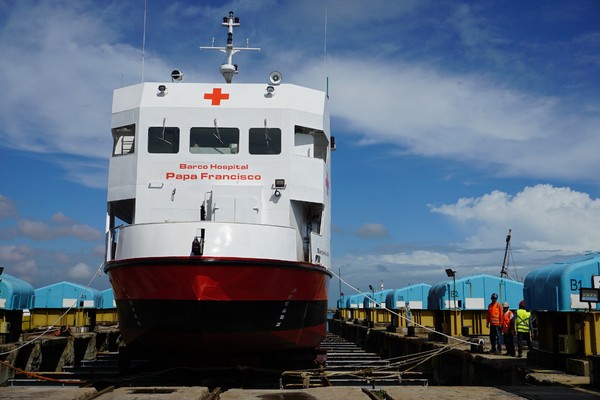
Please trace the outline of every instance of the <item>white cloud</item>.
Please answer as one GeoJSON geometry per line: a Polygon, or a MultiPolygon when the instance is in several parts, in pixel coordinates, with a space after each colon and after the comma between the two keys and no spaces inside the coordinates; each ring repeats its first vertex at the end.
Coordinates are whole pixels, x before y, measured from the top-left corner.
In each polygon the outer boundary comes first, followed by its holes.
{"type": "Polygon", "coordinates": [[[342,279],[345,281],[342,291],[348,294],[358,287],[364,290],[370,285],[379,287],[379,282],[383,281],[386,288],[400,288],[411,284],[433,282],[440,281],[439,275],[445,267],[451,264],[451,257],[446,254],[425,250],[390,252],[374,250],[368,253],[356,254],[349,254],[337,257],[337,261],[340,265],[342,279]]]}
{"type": "Polygon", "coordinates": [[[70,218],[65,215],[61,212],[54,214],[51,221],[57,225],[54,229],[54,234],[57,236],[71,236],[82,240],[86,240],[90,241],[99,240],[104,236],[96,229],[84,224],[78,224],[70,218]]]}
{"type": "Polygon", "coordinates": [[[25,219],[21,219],[18,223],[17,229],[19,234],[23,236],[31,238],[37,240],[51,240],[54,236],[50,227],[47,223],[40,221],[34,221],[25,219]]]}
{"type": "Polygon", "coordinates": [[[354,232],[360,237],[367,238],[375,238],[384,237],[388,235],[387,230],[384,225],[377,223],[366,223],[354,232]]]}
{"type": "Polygon", "coordinates": [[[88,265],[84,263],[78,263],[70,269],[67,273],[68,278],[74,281],[80,281],[90,279],[96,271],[88,265]]]}
{"type": "Polygon", "coordinates": [[[25,260],[31,257],[33,252],[31,248],[27,246],[21,245],[8,245],[4,246],[0,246],[0,262],[16,262],[25,260]]]}
{"type": "Polygon", "coordinates": [[[5,218],[14,216],[17,214],[16,209],[13,202],[11,200],[4,196],[0,194],[0,219],[4,219],[5,218]]]}
{"type": "MultiPolygon", "coordinates": [[[[600,146],[600,137],[594,133],[600,131],[600,117],[570,109],[557,97],[543,96],[511,88],[475,74],[453,74],[424,65],[403,63],[398,61],[364,60],[331,57],[328,65],[330,78],[329,89],[332,115],[344,121],[344,130],[360,135],[361,144],[390,143],[400,151],[421,156],[450,159],[479,168],[492,169],[498,175],[526,177],[565,178],[584,180],[598,180],[596,172],[600,166],[600,162],[594,150],[600,146]]],[[[311,66],[303,72],[304,82],[322,82],[320,66],[311,66]]]]}
{"type": "Polygon", "coordinates": [[[374,258],[374,262],[381,262],[391,264],[410,266],[439,266],[448,265],[450,262],[450,258],[445,254],[428,251],[419,250],[407,253],[404,252],[392,254],[382,254],[379,256],[375,256],[371,255],[370,258],[374,258]]]}
{"type": "Polygon", "coordinates": [[[8,245],[6,246],[0,246],[0,265],[5,267],[4,273],[5,272],[24,280],[28,282],[33,282],[38,276],[38,268],[35,259],[35,251],[30,247],[22,245],[8,245]]]}
{"type": "Polygon", "coordinates": [[[19,220],[16,230],[16,234],[37,240],[53,240],[62,237],[72,237],[81,240],[89,241],[100,240],[104,235],[96,229],[84,224],[76,224],[59,212],[53,217],[52,224],[42,221],[23,219],[19,220]]]}
{"type": "Polygon", "coordinates": [[[437,250],[428,249],[426,244],[420,245],[422,249],[405,250],[406,245],[389,246],[385,248],[374,248],[360,254],[337,255],[336,264],[341,265],[343,278],[353,286],[363,287],[383,279],[387,288],[400,288],[412,283],[435,283],[445,280],[444,268],[457,269],[459,277],[480,274],[499,275],[503,261],[506,233],[512,228],[511,251],[506,264],[512,277],[523,279],[532,269],[583,253],[600,250],[600,233],[597,228],[600,224],[600,199],[593,199],[586,193],[578,192],[568,188],[541,184],[525,188],[514,195],[496,190],[478,197],[458,199],[455,203],[435,207],[430,206],[432,212],[444,216],[465,235],[458,236],[455,242],[436,246],[437,250]]]}
{"type": "Polygon", "coordinates": [[[60,227],[55,230],[56,234],[62,236],[70,236],[76,238],[80,240],[91,241],[96,241],[102,239],[103,234],[96,229],[84,224],[74,224],[72,225],[60,227]]]}
{"type": "Polygon", "coordinates": [[[513,196],[500,191],[495,191],[476,198],[461,198],[456,203],[430,208],[434,212],[439,213],[448,217],[469,232],[464,244],[468,248],[488,248],[499,242],[498,233],[512,229],[513,233],[512,246],[529,251],[560,251],[566,254],[600,250],[600,232],[597,228],[600,223],[600,199],[593,199],[586,193],[578,192],[565,187],[557,187],[541,184],[531,187],[527,187],[513,196]]]}
{"type": "MultiPolygon", "coordinates": [[[[27,151],[77,156],[81,159],[67,161],[58,156],[56,161],[66,169],[69,178],[91,187],[103,187],[106,183],[106,163],[92,160],[97,159],[105,160],[110,153],[110,119],[112,90],[118,86],[141,82],[141,53],[139,49],[117,41],[115,26],[105,25],[104,13],[95,12],[85,4],[40,2],[34,5],[19,1],[11,10],[0,34],[0,73],[7,78],[3,82],[4,95],[0,99],[0,136],[5,146],[27,151]]],[[[146,77],[158,76],[170,69],[149,54],[144,67],[146,77]]]]}
{"type": "Polygon", "coordinates": [[[31,284],[36,288],[62,281],[67,279],[80,284],[88,284],[93,276],[92,287],[102,289],[109,287],[108,281],[105,275],[94,276],[101,263],[103,252],[99,252],[99,246],[92,249],[84,249],[79,252],[73,252],[61,250],[49,250],[41,248],[35,248],[23,245],[0,246],[0,266],[5,267],[4,271],[31,284]],[[68,268],[69,264],[73,267],[68,268]]]}
{"type": "Polygon", "coordinates": [[[61,212],[56,212],[51,218],[52,222],[56,223],[63,224],[73,223],[73,220],[65,215],[65,214],[61,212]]]}

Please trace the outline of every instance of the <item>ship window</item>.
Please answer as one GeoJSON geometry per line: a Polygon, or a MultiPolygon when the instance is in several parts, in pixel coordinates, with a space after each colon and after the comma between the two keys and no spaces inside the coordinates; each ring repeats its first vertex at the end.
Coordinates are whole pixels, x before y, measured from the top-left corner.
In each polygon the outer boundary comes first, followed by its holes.
{"type": "Polygon", "coordinates": [[[113,140],[113,156],[118,156],[133,153],[134,151],[135,124],[129,125],[111,129],[113,140]]]}
{"type": "Polygon", "coordinates": [[[327,161],[329,141],[325,133],[321,130],[311,128],[302,126],[295,126],[295,153],[301,155],[307,155],[306,143],[310,140],[306,139],[299,140],[301,135],[308,135],[312,136],[312,143],[310,150],[312,151],[312,155],[307,156],[317,158],[327,161]]]}
{"type": "Polygon", "coordinates": [[[178,153],[179,149],[179,128],[175,127],[164,127],[150,127],[148,131],[148,153],[178,153]]]}
{"type": "Polygon", "coordinates": [[[191,128],[190,133],[190,153],[199,154],[237,154],[239,146],[239,129],[235,128],[209,127],[211,128],[191,128]]]}
{"type": "Polygon", "coordinates": [[[249,154],[281,154],[281,130],[278,128],[251,128],[249,132],[249,154]]]}

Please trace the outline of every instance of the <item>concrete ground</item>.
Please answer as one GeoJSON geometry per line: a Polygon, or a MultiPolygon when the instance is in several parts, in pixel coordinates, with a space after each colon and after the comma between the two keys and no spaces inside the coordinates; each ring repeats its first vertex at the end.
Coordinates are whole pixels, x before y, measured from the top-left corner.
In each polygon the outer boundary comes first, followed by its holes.
{"type": "Polygon", "coordinates": [[[13,400],[79,400],[88,398],[97,393],[95,388],[60,387],[25,387],[15,386],[13,387],[0,387],[0,399],[13,400]]]}
{"type": "Polygon", "coordinates": [[[405,400],[438,399],[461,400],[469,399],[486,400],[536,399],[543,400],[590,400],[600,398],[599,393],[563,386],[490,387],[460,386],[392,386],[373,390],[368,388],[369,394],[359,387],[326,387],[291,390],[262,390],[230,389],[214,397],[206,387],[138,387],[120,388],[99,393],[93,388],[47,387],[0,387],[0,399],[17,400],[84,400],[90,399],[103,400],[264,400],[370,400],[380,398],[390,400],[405,400]]]}

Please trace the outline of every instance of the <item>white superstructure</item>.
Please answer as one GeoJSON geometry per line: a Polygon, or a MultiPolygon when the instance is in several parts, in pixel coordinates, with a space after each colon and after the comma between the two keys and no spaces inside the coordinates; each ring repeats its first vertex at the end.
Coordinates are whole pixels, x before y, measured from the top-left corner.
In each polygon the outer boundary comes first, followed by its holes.
{"type": "MultiPolygon", "coordinates": [[[[203,255],[271,258],[312,262],[330,267],[329,237],[330,213],[329,131],[326,98],[322,92],[293,85],[239,84],[145,83],[115,90],[112,121],[114,145],[110,166],[108,191],[109,215],[136,226],[124,228],[119,231],[116,258],[155,256],[190,255],[192,239],[200,236],[199,228],[206,228],[203,255]],[[128,244],[126,235],[135,233],[135,241],[128,244]],[[267,93],[267,85],[275,89],[272,93],[267,93]]],[[[109,230],[114,221],[109,217],[109,230]]]]}

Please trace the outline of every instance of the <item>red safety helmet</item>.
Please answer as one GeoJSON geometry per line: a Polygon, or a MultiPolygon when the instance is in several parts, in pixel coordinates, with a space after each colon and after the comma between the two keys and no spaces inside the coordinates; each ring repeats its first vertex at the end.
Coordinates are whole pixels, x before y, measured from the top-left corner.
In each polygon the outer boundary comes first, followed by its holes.
{"type": "Polygon", "coordinates": [[[521,300],[519,304],[520,309],[521,308],[525,308],[525,304],[524,300],[521,300]]]}

